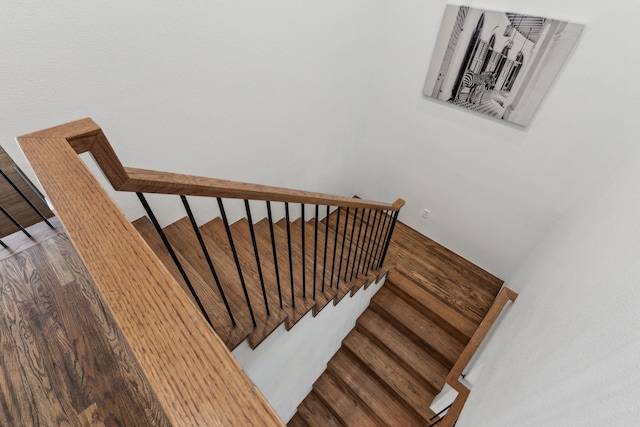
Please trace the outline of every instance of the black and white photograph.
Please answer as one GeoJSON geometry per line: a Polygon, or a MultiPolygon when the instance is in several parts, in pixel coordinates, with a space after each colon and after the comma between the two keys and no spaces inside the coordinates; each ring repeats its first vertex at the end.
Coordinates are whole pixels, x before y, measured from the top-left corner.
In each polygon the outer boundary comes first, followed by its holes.
{"type": "Polygon", "coordinates": [[[424,88],[423,95],[430,97],[522,126],[527,126],[582,32],[585,25],[543,17],[506,12],[491,11],[463,6],[448,5],[444,14],[424,88]]]}

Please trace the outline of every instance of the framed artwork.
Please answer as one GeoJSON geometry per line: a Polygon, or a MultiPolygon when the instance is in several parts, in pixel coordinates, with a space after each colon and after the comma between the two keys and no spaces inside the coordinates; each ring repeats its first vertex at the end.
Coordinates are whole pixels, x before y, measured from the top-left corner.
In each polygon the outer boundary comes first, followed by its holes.
{"type": "Polygon", "coordinates": [[[584,25],[542,17],[506,12],[500,12],[461,6],[448,5],[445,11],[425,84],[423,94],[427,96],[522,126],[527,126],[583,30],[584,25]]]}

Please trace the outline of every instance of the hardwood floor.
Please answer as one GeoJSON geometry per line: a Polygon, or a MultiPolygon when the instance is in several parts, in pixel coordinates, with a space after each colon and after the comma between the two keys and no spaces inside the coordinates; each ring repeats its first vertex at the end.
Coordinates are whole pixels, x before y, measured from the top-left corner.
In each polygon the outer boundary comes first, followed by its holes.
{"type": "Polygon", "coordinates": [[[153,393],[138,367],[93,282],[66,235],[58,225],[57,235],[46,235],[37,243],[25,244],[4,255],[5,259],[0,260],[0,426],[169,426],[168,422],[153,393]]]}

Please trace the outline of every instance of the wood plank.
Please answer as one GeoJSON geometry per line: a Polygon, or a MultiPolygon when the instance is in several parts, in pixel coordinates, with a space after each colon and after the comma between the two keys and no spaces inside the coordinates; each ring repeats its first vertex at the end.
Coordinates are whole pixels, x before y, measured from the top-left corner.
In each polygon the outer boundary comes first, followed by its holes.
{"type": "Polygon", "coordinates": [[[303,420],[311,427],[321,426],[325,427],[344,427],[341,422],[318,395],[312,390],[298,408],[298,413],[303,420]]]}
{"type": "Polygon", "coordinates": [[[344,340],[343,345],[360,361],[366,366],[387,386],[424,418],[428,419],[432,414],[427,408],[439,390],[435,390],[428,382],[422,381],[406,370],[382,349],[355,328],[344,340]]]}
{"type": "Polygon", "coordinates": [[[361,403],[350,393],[330,371],[325,371],[316,382],[314,386],[315,392],[337,417],[341,423],[347,426],[373,426],[378,424],[377,418],[372,414],[370,410],[361,403]]]}
{"type": "Polygon", "coordinates": [[[370,339],[383,349],[406,369],[430,384],[435,391],[442,390],[449,368],[418,344],[410,337],[404,334],[374,310],[368,309],[360,317],[357,322],[357,328],[370,339]]]}
{"type": "Polygon", "coordinates": [[[403,300],[385,288],[381,288],[372,299],[372,308],[385,317],[399,329],[408,334],[413,334],[425,348],[432,354],[437,357],[447,366],[452,366],[458,358],[464,348],[463,344],[454,339],[445,331],[429,319],[425,317],[403,300]]]}
{"type": "Polygon", "coordinates": [[[309,426],[299,413],[296,413],[289,421],[287,424],[288,427],[309,427],[309,426]]]}
{"type": "Polygon", "coordinates": [[[420,284],[412,281],[397,271],[393,270],[387,277],[386,287],[400,296],[407,302],[439,325],[445,330],[459,341],[466,344],[477,328],[477,324],[462,315],[447,304],[438,299],[429,292],[428,288],[424,287],[420,284]]]}
{"type": "Polygon", "coordinates": [[[60,218],[93,277],[171,423],[205,425],[283,425],[278,416],[251,383],[222,341],[216,336],[186,295],[178,290],[179,286],[160,261],[114,204],[70,146],[67,140],[74,135],[70,134],[64,137],[19,137],[18,141],[45,189],[60,218]],[[87,216],[94,219],[90,228],[86,223],[87,216]],[[154,325],[147,329],[139,325],[154,325]]]}
{"type": "MultiPolygon", "coordinates": [[[[257,325],[251,332],[248,337],[251,348],[255,348],[281,324],[286,320],[287,314],[279,309],[277,296],[272,292],[267,292],[266,303],[263,292],[254,252],[247,220],[243,218],[230,226],[237,255],[240,263],[244,281],[247,287],[255,314],[257,325]],[[270,309],[267,314],[267,304],[270,309]]],[[[228,254],[232,254],[227,234],[223,222],[219,217],[200,227],[203,236],[210,246],[214,245],[228,254]]],[[[268,257],[261,257],[261,265],[265,282],[265,290],[273,290],[269,283],[273,278],[270,273],[273,269],[268,257]]],[[[230,256],[228,266],[236,265],[230,256]]],[[[234,277],[238,274],[236,269],[234,277]]]]}
{"type": "Polygon", "coordinates": [[[115,323],[104,306],[88,273],[78,258],[65,235],[60,235],[0,262],[0,343],[0,408],[0,425],[57,425],[61,423],[77,425],[105,425],[169,426],[168,420],[115,323]],[[72,278],[67,284],[60,283],[59,277],[72,278]],[[59,251],[58,256],[50,256],[51,251],[59,251]]]}
{"type": "Polygon", "coordinates": [[[355,358],[347,351],[341,350],[329,362],[328,369],[360,399],[378,419],[378,425],[396,426],[401,427],[424,424],[424,419],[396,394],[376,380],[375,376],[359,360],[355,358]]]}
{"type": "MultiPolygon", "coordinates": [[[[207,244],[219,280],[236,322],[236,326],[232,327],[230,336],[227,340],[228,346],[231,350],[241,343],[253,331],[253,326],[243,292],[241,288],[235,264],[228,253],[216,245],[207,244]]],[[[185,217],[165,227],[164,231],[174,250],[178,253],[193,267],[200,277],[207,277],[208,286],[217,290],[213,277],[189,220],[185,217]]],[[[217,317],[224,321],[228,316],[226,309],[222,311],[216,311],[217,317]]]]}
{"type": "Polygon", "coordinates": [[[46,223],[40,222],[27,228],[27,231],[31,234],[32,238],[29,238],[20,231],[14,233],[8,236],[3,237],[2,240],[9,248],[4,248],[0,247],[0,260],[8,258],[26,249],[52,237],[64,231],[64,228],[58,218],[54,216],[49,219],[49,221],[54,227],[52,230],[46,223]]]}

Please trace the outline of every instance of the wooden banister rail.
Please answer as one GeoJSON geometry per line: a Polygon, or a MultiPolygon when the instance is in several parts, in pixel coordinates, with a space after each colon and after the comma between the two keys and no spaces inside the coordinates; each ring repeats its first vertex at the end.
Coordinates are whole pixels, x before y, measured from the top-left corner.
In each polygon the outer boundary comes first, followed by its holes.
{"type": "Polygon", "coordinates": [[[218,197],[295,203],[316,204],[356,208],[381,209],[396,212],[406,203],[401,198],[392,204],[382,203],[347,197],[248,183],[141,169],[123,166],[101,129],[91,118],[81,120],[26,135],[19,138],[34,138],[62,134],[73,134],[66,141],[77,153],[90,152],[114,189],[122,191],[218,197]]]}
{"type": "Polygon", "coordinates": [[[441,421],[436,422],[438,427],[452,427],[458,419],[470,392],[469,388],[460,382],[459,378],[486,336],[506,305],[508,301],[514,301],[519,295],[510,289],[505,287],[500,292],[494,301],[487,314],[480,324],[446,378],[446,383],[450,385],[458,394],[451,407],[441,421]]]}
{"type": "Polygon", "coordinates": [[[142,370],[156,394],[163,409],[173,425],[216,426],[282,426],[281,420],[261,394],[251,383],[236,360],[206,322],[196,307],[103,189],[76,153],[90,151],[115,188],[120,188],[131,179],[114,154],[102,132],[90,118],[16,138],[45,190],[67,232],[95,281],[142,370]]]}

